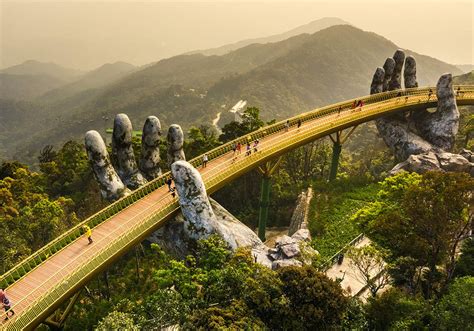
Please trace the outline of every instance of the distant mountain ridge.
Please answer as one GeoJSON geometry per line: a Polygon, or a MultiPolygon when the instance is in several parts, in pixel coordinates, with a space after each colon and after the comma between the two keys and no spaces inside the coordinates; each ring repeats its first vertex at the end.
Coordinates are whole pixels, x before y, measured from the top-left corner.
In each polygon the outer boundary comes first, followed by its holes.
{"type": "Polygon", "coordinates": [[[7,99],[31,99],[37,97],[50,90],[56,88],[65,84],[66,82],[56,77],[43,74],[33,75],[26,75],[14,74],[0,73],[0,98],[7,99]]]}
{"type": "Polygon", "coordinates": [[[457,67],[464,73],[468,73],[474,70],[474,65],[472,64],[457,64],[456,67],[457,67]]]}
{"type": "MultiPolygon", "coordinates": [[[[200,54],[182,55],[163,60],[128,75],[113,83],[100,88],[83,91],[60,101],[42,105],[31,105],[20,103],[0,103],[0,115],[7,114],[2,118],[5,130],[0,135],[0,144],[7,146],[6,155],[37,155],[38,150],[47,144],[57,144],[68,139],[82,138],[86,131],[94,129],[104,132],[104,128],[111,127],[114,115],[118,113],[127,113],[136,129],[140,128],[148,115],[157,115],[164,128],[173,123],[179,123],[185,131],[192,125],[211,124],[217,113],[226,111],[240,100],[246,100],[248,105],[260,107],[264,120],[279,119],[335,102],[367,94],[375,67],[382,65],[386,57],[391,56],[399,47],[390,41],[374,33],[366,32],[349,25],[336,25],[312,34],[303,34],[275,43],[253,44],[220,56],[207,56],[200,54]],[[14,116],[17,107],[22,109],[22,117],[14,116]],[[26,120],[33,117],[39,119],[33,122],[26,120]]],[[[456,75],[462,72],[456,67],[430,57],[407,51],[407,54],[413,54],[417,60],[418,78],[420,85],[435,84],[441,73],[450,72],[456,75]]]]}
{"type": "Polygon", "coordinates": [[[74,96],[76,94],[91,89],[97,89],[120,79],[120,78],[124,77],[137,69],[134,65],[124,62],[117,62],[113,63],[108,63],[101,66],[100,67],[85,74],[78,80],[47,92],[39,99],[46,102],[52,102],[74,96]]]}
{"type": "Polygon", "coordinates": [[[49,76],[65,81],[71,81],[76,79],[84,73],[83,71],[73,69],[64,67],[54,63],[47,63],[34,60],[29,60],[20,64],[6,68],[0,70],[0,73],[15,75],[45,75],[49,76]]]}
{"type": "Polygon", "coordinates": [[[311,22],[282,33],[266,37],[248,39],[214,48],[202,50],[198,50],[185,53],[188,54],[194,54],[199,53],[205,55],[223,55],[243,47],[253,44],[262,44],[279,42],[292,37],[303,34],[312,34],[329,27],[336,25],[345,25],[349,23],[339,18],[333,17],[325,17],[311,22]]]}

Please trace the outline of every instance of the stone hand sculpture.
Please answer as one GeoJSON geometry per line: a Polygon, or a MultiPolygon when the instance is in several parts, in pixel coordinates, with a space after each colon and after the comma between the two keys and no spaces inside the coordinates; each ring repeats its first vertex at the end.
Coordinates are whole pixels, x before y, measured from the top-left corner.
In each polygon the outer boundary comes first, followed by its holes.
{"type": "MultiPolygon", "coordinates": [[[[456,135],[459,127],[459,114],[454,93],[451,74],[445,74],[440,77],[436,87],[436,94],[438,101],[436,112],[430,112],[423,110],[387,116],[376,120],[376,125],[379,132],[386,144],[392,151],[399,164],[392,169],[392,173],[404,170],[420,172],[434,170],[467,172],[474,176],[474,165],[471,160],[461,155],[448,153],[453,149],[456,135]]],[[[374,94],[401,88],[401,73],[403,68],[404,84],[406,88],[418,87],[416,75],[416,62],[413,56],[406,56],[402,50],[397,50],[393,57],[386,60],[383,67],[377,68],[373,77],[369,93],[374,94]]]]}
{"type": "MultiPolygon", "coordinates": [[[[276,268],[287,265],[300,265],[304,263],[296,258],[299,256],[309,256],[316,254],[307,243],[310,239],[309,231],[305,229],[298,231],[291,237],[285,236],[284,240],[277,241],[277,249],[269,249],[252,230],[238,220],[215,201],[209,199],[199,171],[186,161],[183,149],[184,138],[182,128],[175,124],[170,126],[167,137],[168,143],[167,157],[178,195],[182,212],[149,237],[150,241],[157,243],[176,256],[183,257],[190,253],[196,247],[197,241],[216,234],[223,238],[230,248],[234,250],[239,247],[249,247],[256,261],[268,267],[276,268]],[[305,254],[301,254],[301,249],[305,250],[305,254]]],[[[132,125],[126,114],[118,114],[114,122],[112,149],[112,163],[109,157],[103,140],[97,131],[86,132],[85,145],[91,166],[104,198],[110,201],[116,200],[125,195],[130,189],[134,189],[161,175],[159,149],[161,130],[160,121],[154,116],[148,117],[143,128],[141,157],[138,167],[133,154],[132,145],[132,125]]]]}
{"type": "Polygon", "coordinates": [[[154,116],[149,116],[146,120],[143,128],[142,139],[142,145],[140,161],[138,167],[134,155],[132,145],[132,125],[127,115],[123,114],[119,114],[115,116],[112,138],[112,158],[108,155],[104,141],[97,131],[88,131],[85,136],[85,145],[88,157],[95,177],[99,185],[103,198],[112,201],[116,200],[125,195],[131,190],[138,188],[147,182],[161,175],[159,147],[161,134],[161,125],[159,119],[154,116]]]}

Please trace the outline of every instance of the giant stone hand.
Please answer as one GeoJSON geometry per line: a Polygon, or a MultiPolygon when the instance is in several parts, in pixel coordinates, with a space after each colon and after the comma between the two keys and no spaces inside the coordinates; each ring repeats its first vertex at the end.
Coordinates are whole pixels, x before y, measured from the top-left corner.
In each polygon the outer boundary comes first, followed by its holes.
{"type": "MultiPolygon", "coordinates": [[[[168,143],[167,157],[178,195],[182,212],[152,234],[148,240],[159,244],[169,252],[179,257],[183,257],[192,252],[198,241],[214,234],[220,235],[232,250],[241,247],[249,247],[256,261],[271,268],[276,268],[286,265],[301,265],[302,262],[295,258],[300,252],[300,242],[309,240],[309,235],[301,238],[301,232],[297,232],[291,237],[285,236],[284,244],[280,243],[280,248],[271,250],[259,239],[255,232],[239,221],[215,201],[208,198],[200,172],[186,161],[183,150],[184,136],[180,125],[170,125],[167,137],[168,143]]],[[[96,130],[87,132],[85,138],[86,150],[94,173],[104,198],[110,201],[117,200],[130,190],[138,187],[161,174],[159,149],[161,130],[160,121],[154,116],[148,117],[143,128],[140,163],[137,167],[132,148],[132,129],[131,122],[125,114],[120,114],[115,117],[112,146],[113,163],[117,171],[113,167],[102,138],[96,130]]],[[[316,253],[305,246],[306,256],[316,253]]]]}
{"type": "Polygon", "coordinates": [[[99,185],[103,198],[112,201],[116,200],[128,193],[130,189],[135,189],[161,174],[161,170],[159,166],[160,159],[159,152],[159,147],[161,132],[161,127],[160,122],[157,117],[153,116],[148,117],[143,128],[142,141],[142,149],[140,161],[140,170],[138,169],[133,152],[132,143],[132,126],[127,114],[117,114],[114,120],[114,125],[112,137],[112,163],[109,157],[104,141],[97,131],[88,131],[85,136],[85,145],[88,157],[95,177],[99,185]]]}
{"type": "MultiPolygon", "coordinates": [[[[438,101],[436,112],[430,112],[423,110],[387,116],[376,120],[377,129],[387,145],[392,151],[397,161],[401,162],[391,171],[393,173],[403,170],[422,172],[430,170],[455,171],[460,171],[474,174],[474,164],[468,159],[461,155],[449,153],[454,146],[455,137],[459,127],[459,114],[453,89],[451,74],[445,74],[440,77],[436,87],[436,93],[438,101]]],[[[416,75],[416,62],[414,57],[405,55],[402,50],[397,50],[392,58],[388,58],[383,66],[376,69],[371,84],[370,93],[374,94],[401,88],[401,73],[404,64],[403,72],[405,88],[413,88],[418,87],[416,75]]]]}

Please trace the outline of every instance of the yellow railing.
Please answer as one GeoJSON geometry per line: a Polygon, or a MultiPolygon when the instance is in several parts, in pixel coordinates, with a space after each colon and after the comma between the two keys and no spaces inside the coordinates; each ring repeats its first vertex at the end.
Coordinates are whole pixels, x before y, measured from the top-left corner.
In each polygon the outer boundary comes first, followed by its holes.
{"type": "MultiPolygon", "coordinates": [[[[303,123],[313,121],[297,130],[293,127],[290,132],[282,134],[285,129],[285,120],[260,129],[250,134],[252,139],[269,137],[262,142],[259,152],[247,157],[242,157],[234,162],[228,153],[234,142],[246,142],[248,134],[207,152],[210,161],[227,155],[228,159],[210,174],[202,176],[208,193],[212,193],[233,179],[268,160],[325,135],[384,115],[396,111],[436,105],[435,87],[386,92],[356,99],[364,101],[365,105],[362,110],[353,110],[351,107],[355,99],[325,107],[290,118],[290,125],[294,126],[300,119],[303,123]]],[[[77,264],[77,259],[52,274],[45,284],[54,281],[56,285],[35,299],[25,298],[14,304],[18,307],[22,306],[22,313],[6,324],[10,330],[22,329],[41,321],[62,300],[68,297],[108,263],[158,228],[179,209],[177,199],[167,196],[145,210],[140,211],[133,219],[143,217],[139,223],[130,226],[124,235],[114,235],[124,226],[128,226],[129,222],[114,230],[104,239],[109,243],[92,257],[81,254],[79,264],[72,268],[69,264],[77,264]],[[146,216],[142,216],[157,204],[166,201],[165,206],[146,216]]],[[[80,225],[85,224],[96,226],[122,210],[129,207],[164,184],[166,173],[84,221],[47,245],[1,277],[0,282],[8,280],[8,286],[26,275],[39,264],[62,249],[80,236],[80,225]],[[31,265],[32,261],[38,261],[39,256],[39,263],[31,265]],[[54,245],[60,245],[54,249],[54,245]]],[[[462,91],[458,96],[458,104],[474,104],[474,86],[462,86],[462,91]]],[[[200,165],[202,157],[198,156],[189,162],[196,167],[200,165]]],[[[36,297],[33,290],[30,297],[36,297]]]]}

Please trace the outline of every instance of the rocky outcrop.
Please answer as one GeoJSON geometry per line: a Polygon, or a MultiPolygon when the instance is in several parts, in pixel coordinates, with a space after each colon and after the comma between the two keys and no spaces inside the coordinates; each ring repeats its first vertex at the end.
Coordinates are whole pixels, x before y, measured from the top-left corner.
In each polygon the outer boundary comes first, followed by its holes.
{"type": "Polygon", "coordinates": [[[115,116],[112,138],[112,159],[119,176],[127,187],[131,189],[135,189],[141,186],[147,182],[143,175],[138,170],[133,151],[132,142],[132,125],[127,115],[125,114],[119,114],[115,116]]]}
{"type": "Polygon", "coordinates": [[[161,175],[160,162],[160,151],[159,147],[161,140],[161,125],[159,119],[155,116],[149,116],[146,120],[143,128],[142,135],[141,157],[140,159],[139,168],[141,172],[147,180],[151,180],[161,175]]]}
{"type": "Polygon", "coordinates": [[[422,174],[428,171],[464,172],[474,176],[474,164],[462,155],[445,152],[434,153],[434,152],[427,153],[409,156],[407,160],[398,164],[391,170],[390,174],[395,174],[402,171],[415,172],[422,174]]]}
{"type": "Polygon", "coordinates": [[[185,155],[183,149],[184,139],[184,135],[182,130],[180,126],[176,124],[172,124],[169,128],[167,136],[168,146],[168,151],[167,155],[168,159],[167,159],[169,168],[175,162],[181,160],[186,160],[185,155]]]}
{"type": "Polygon", "coordinates": [[[110,201],[119,199],[127,193],[127,189],[118,175],[112,165],[103,139],[97,131],[92,130],[85,133],[85,146],[91,168],[92,168],[94,176],[99,186],[103,198],[110,201]]]}

